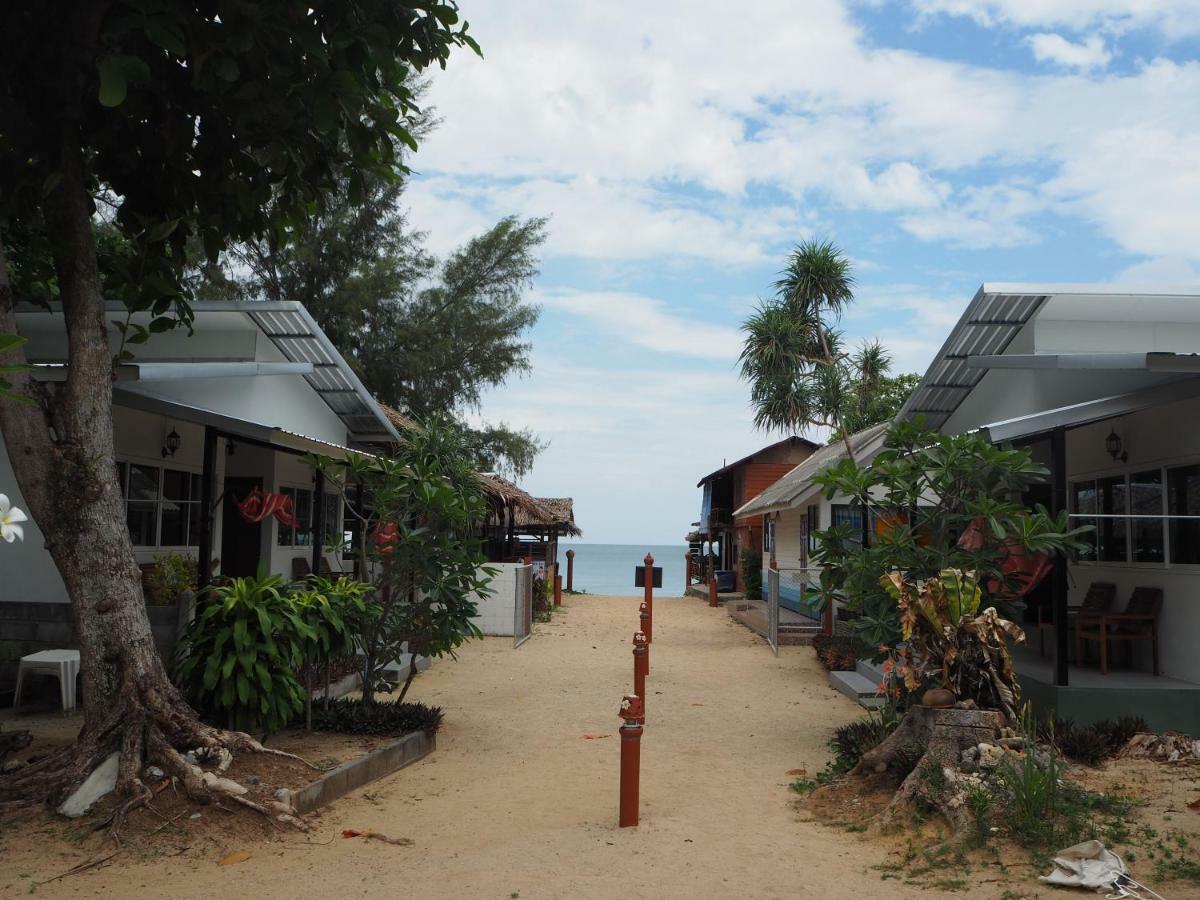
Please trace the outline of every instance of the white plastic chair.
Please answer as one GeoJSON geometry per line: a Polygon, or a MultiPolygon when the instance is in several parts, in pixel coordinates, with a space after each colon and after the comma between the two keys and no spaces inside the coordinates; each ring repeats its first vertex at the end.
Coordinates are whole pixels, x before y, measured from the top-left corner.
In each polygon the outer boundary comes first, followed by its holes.
{"type": "Polygon", "coordinates": [[[20,658],[16,684],[13,699],[13,708],[18,708],[26,672],[40,672],[53,675],[59,679],[62,707],[64,712],[73,711],[76,706],[76,681],[80,668],[80,654],[78,650],[63,649],[42,651],[20,658]]]}

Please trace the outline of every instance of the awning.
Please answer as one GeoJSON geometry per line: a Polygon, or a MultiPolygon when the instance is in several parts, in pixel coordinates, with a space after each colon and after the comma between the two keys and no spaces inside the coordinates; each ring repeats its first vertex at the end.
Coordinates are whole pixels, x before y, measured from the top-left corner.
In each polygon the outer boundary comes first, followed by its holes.
{"type": "Polygon", "coordinates": [[[269,445],[284,451],[303,455],[314,454],[337,459],[356,457],[374,458],[374,454],[301,434],[281,428],[234,417],[193,405],[140,392],[123,390],[118,383],[114,388],[114,404],[125,408],[134,409],[213,428],[225,435],[269,445]]]}
{"type": "Polygon", "coordinates": [[[1200,396],[1200,378],[1186,378],[1163,385],[1157,385],[1136,391],[1049,410],[986,425],[980,429],[992,443],[1015,440],[1049,432],[1060,427],[1076,427],[1146,409],[1200,396]]]}
{"type": "MultiPolygon", "coordinates": [[[[311,375],[314,371],[314,364],[303,362],[284,362],[237,361],[233,362],[132,362],[119,364],[115,370],[115,380],[119,382],[138,381],[146,382],[177,381],[199,379],[285,375],[311,375]]],[[[63,363],[39,363],[34,365],[34,376],[40,380],[51,382],[65,381],[70,367],[63,363]]]]}
{"type": "Polygon", "coordinates": [[[1123,371],[1166,373],[1200,373],[1200,354],[1155,351],[1132,353],[1083,353],[974,355],[967,358],[967,366],[973,368],[992,369],[1066,370],[1123,371]]]}

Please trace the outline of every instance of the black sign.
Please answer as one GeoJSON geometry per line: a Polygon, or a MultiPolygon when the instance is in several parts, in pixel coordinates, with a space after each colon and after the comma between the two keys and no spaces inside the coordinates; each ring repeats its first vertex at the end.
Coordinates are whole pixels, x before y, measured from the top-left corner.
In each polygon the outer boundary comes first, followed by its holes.
{"type": "MultiPolygon", "coordinates": [[[[635,587],[645,587],[645,565],[640,565],[635,568],[635,587]]],[[[663,571],[662,567],[655,566],[653,569],[653,588],[662,588],[662,575],[663,571]]]]}

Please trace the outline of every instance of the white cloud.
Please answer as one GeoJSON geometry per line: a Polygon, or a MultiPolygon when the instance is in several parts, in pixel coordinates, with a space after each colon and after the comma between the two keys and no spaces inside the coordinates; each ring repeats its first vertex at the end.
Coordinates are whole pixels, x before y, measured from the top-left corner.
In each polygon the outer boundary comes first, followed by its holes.
{"type": "Polygon", "coordinates": [[[969,17],[986,26],[1005,24],[1028,28],[1043,27],[1064,27],[1079,31],[1100,27],[1115,31],[1124,31],[1140,27],[1157,29],[1171,39],[1200,33],[1194,0],[913,0],[914,7],[925,14],[942,14],[969,17]]]}
{"type": "Polygon", "coordinates": [[[1113,56],[1105,45],[1104,39],[1094,34],[1082,43],[1073,42],[1056,33],[1035,33],[1027,38],[1035,58],[1040,62],[1050,62],[1063,67],[1081,70],[1090,70],[1106,66],[1113,56]]]}
{"type": "Polygon", "coordinates": [[[1045,203],[1027,188],[1007,185],[991,185],[980,188],[965,188],[954,200],[936,210],[901,217],[900,224],[905,230],[923,240],[944,242],[948,245],[973,249],[1018,246],[1038,241],[1037,233],[1022,221],[1046,208],[1045,203]]]}
{"type": "Polygon", "coordinates": [[[544,306],[583,318],[612,335],[659,353],[733,361],[740,352],[742,337],[737,329],[712,324],[703,316],[671,309],[661,300],[629,293],[570,290],[537,291],[532,299],[544,306]]]}

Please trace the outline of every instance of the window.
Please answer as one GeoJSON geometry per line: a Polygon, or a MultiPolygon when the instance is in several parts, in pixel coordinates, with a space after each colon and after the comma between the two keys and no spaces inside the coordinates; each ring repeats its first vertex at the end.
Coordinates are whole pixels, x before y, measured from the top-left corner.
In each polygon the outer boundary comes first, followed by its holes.
{"type": "MultiPolygon", "coordinates": [[[[1190,465],[1167,469],[1168,495],[1168,514],[1172,516],[1200,516],[1200,465],[1190,465]]],[[[1200,564],[1200,519],[1170,519],[1170,544],[1171,562],[1179,564],[1200,564]]]]}
{"type": "Polygon", "coordinates": [[[1162,471],[1158,469],[1131,474],[1129,478],[1129,497],[1130,513],[1136,517],[1130,520],[1133,561],[1160,563],[1165,562],[1164,530],[1162,517],[1163,507],[1163,484],[1162,471]]]}
{"type": "Polygon", "coordinates": [[[118,462],[118,477],[126,504],[127,523],[133,545],[144,547],[176,547],[199,546],[201,513],[201,476],[190,472],[130,462],[118,462]]]}
{"type": "Polygon", "coordinates": [[[293,502],[293,513],[299,527],[293,528],[281,522],[278,523],[277,545],[285,547],[306,547],[312,544],[312,504],[313,492],[308,489],[284,486],[280,490],[280,494],[291,498],[293,502]]]}
{"type": "Polygon", "coordinates": [[[1090,543],[1089,549],[1080,552],[1080,559],[1113,562],[1124,562],[1128,560],[1127,534],[1127,518],[1105,518],[1104,516],[1126,516],[1129,510],[1127,501],[1128,493],[1125,476],[1113,476],[1097,480],[1072,483],[1071,491],[1079,524],[1092,525],[1095,530],[1084,538],[1090,543]]]}

